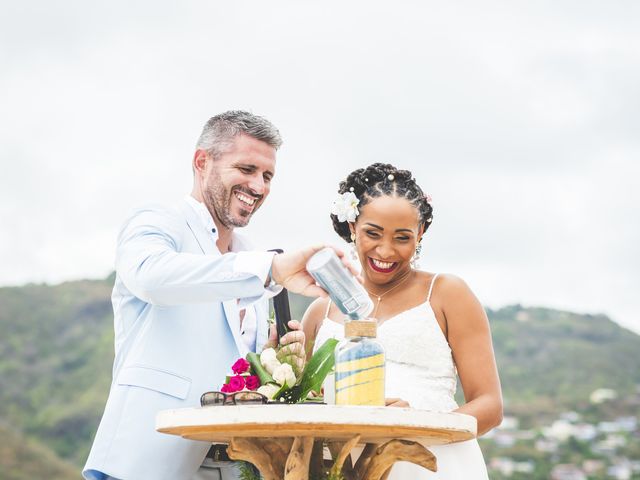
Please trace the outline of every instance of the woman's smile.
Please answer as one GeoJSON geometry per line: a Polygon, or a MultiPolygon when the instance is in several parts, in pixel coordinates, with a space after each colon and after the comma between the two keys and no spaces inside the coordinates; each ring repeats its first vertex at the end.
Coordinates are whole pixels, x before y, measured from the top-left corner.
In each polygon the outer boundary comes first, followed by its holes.
{"type": "Polygon", "coordinates": [[[395,270],[398,265],[398,262],[385,262],[381,260],[375,259],[371,257],[367,257],[369,265],[374,271],[381,273],[390,273],[395,270]]]}

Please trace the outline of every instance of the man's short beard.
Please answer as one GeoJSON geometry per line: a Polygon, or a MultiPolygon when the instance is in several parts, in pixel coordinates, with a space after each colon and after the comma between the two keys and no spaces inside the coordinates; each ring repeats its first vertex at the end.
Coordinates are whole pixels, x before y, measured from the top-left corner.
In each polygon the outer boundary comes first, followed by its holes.
{"type": "Polygon", "coordinates": [[[230,212],[231,195],[233,194],[231,190],[227,191],[223,188],[214,185],[213,187],[203,191],[204,195],[205,203],[208,209],[213,216],[218,219],[222,226],[229,229],[244,227],[248,224],[253,212],[242,215],[243,211],[241,214],[241,219],[239,220],[233,217],[230,212]]]}

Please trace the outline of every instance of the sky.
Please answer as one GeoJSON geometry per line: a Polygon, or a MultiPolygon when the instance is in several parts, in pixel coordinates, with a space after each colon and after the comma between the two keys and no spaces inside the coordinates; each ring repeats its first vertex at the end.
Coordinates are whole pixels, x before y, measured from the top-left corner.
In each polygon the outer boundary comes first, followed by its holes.
{"type": "Polygon", "coordinates": [[[177,201],[191,190],[191,161],[199,131],[209,117],[229,109],[244,109],[269,118],[284,137],[271,194],[245,230],[260,247],[289,249],[322,242],[346,246],[332,230],[328,214],[340,180],[354,169],[379,161],[411,170],[423,189],[434,198],[434,221],[423,242],[421,269],[453,273],[465,279],[485,306],[495,308],[514,303],[605,315],[640,334],[640,192],[640,4],[633,1],[446,2],[304,1],[263,2],[163,1],[0,1],[0,250],[0,286],[106,277],[112,271],[117,231],[129,210],[144,203],[177,201]]]}

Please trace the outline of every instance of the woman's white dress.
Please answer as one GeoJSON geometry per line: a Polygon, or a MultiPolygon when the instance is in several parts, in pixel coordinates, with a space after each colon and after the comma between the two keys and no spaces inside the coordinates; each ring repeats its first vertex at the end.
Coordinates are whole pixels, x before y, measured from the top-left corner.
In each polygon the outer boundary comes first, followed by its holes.
{"type": "MultiPolygon", "coordinates": [[[[454,398],[456,387],[456,371],[450,347],[442,332],[430,304],[431,291],[437,274],[433,279],[426,302],[403,312],[383,322],[377,329],[377,339],[385,349],[386,364],[385,379],[385,397],[390,398],[401,398],[409,402],[412,408],[448,412],[458,408],[454,398]]],[[[410,480],[430,479],[465,480],[488,479],[485,463],[476,439],[453,444],[427,447],[437,458],[438,472],[432,472],[410,462],[398,462],[394,466],[388,480],[410,480]]],[[[344,335],[344,326],[326,317],[318,331],[314,346],[319,347],[329,338],[343,339],[344,335]]]]}

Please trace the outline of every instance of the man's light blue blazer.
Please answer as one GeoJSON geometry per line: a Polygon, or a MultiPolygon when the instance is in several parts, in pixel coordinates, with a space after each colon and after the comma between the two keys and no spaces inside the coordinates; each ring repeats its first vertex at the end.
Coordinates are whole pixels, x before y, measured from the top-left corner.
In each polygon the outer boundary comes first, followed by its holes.
{"type": "MultiPolygon", "coordinates": [[[[137,210],[125,223],[119,235],[116,259],[116,279],[112,297],[114,311],[115,353],[112,384],[102,419],[83,473],[85,479],[101,479],[109,476],[124,480],[162,479],[173,480],[190,479],[199,468],[211,445],[155,432],[155,416],[159,410],[198,406],[202,392],[219,389],[233,362],[248,351],[240,336],[238,308],[256,302],[257,330],[257,351],[261,350],[268,336],[268,298],[274,294],[263,287],[274,254],[266,252],[244,252],[221,255],[215,244],[216,236],[206,228],[194,209],[185,201],[174,207],[150,207],[137,210]]],[[[234,232],[234,251],[242,241],[234,232]]]]}

